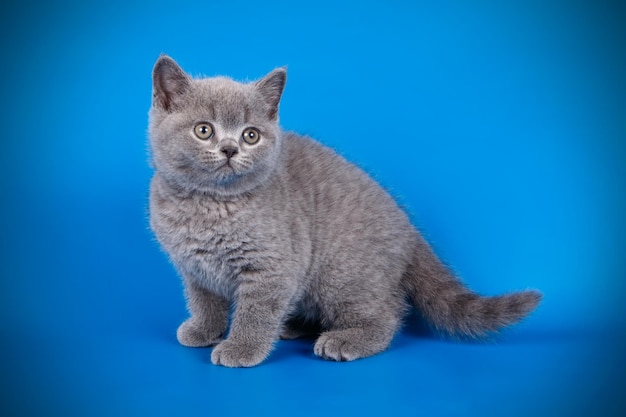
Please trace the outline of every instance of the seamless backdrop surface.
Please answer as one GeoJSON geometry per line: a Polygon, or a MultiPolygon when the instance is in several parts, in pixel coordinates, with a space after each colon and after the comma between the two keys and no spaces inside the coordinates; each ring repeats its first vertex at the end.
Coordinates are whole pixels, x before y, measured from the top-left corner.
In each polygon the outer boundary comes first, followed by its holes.
{"type": "Polygon", "coordinates": [[[620,2],[494,1],[336,1],[255,3],[250,1],[40,2],[31,0],[1,4],[0,157],[2,278],[0,282],[1,414],[48,416],[315,415],[484,416],[624,415],[624,318],[626,207],[626,14],[620,2]],[[437,338],[413,315],[386,353],[351,363],[328,363],[313,356],[311,341],[280,341],[268,361],[254,369],[226,369],[210,365],[210,349],[188,349],[176,344],[175,329],[186,316],[180,281],[150,234],[147,221],[147,191],[151,170],[148,163],[146,133],[153,63],[161,52],[169,54],[193,75],[227,75],[239,80],[254,80],[278,66],[288,65],[288,80],[280,111],[283,128],[311,135],[366,169],[400,201],[437,251],[473,289],[486,294],[538,287],[546,297],[538,311],[521,325],[484,344],[455,343],[437,338]]]}

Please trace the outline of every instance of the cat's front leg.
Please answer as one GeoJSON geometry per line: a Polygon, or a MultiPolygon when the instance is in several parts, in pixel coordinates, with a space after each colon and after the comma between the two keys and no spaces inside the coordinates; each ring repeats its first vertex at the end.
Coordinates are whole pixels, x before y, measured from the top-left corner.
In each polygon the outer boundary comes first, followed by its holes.
{"type": "Polygon", "coordinates": [[[185,279],[185,293],[187,302],[187,306],[191,316],[178,327],[177,334],[177,339],[182,345],[190,347],[200,347],[213,346],[221,341],[227,329],[228,321],[229,304],[227,300],[207,290],[196,284],[194,280],[190,279],[185,279]]]}
{"type": "Polygon", "coordinates": [[[213,364],[231,367],[249,367],[257,365],[268,356],[278,335],[295,291],[295,284],[285,277],[273,275],[257,271],[243,273],[237,292],[237,305],[234,313],[228,338],[217,345],[212,352],[211,359],[213,364]]]}

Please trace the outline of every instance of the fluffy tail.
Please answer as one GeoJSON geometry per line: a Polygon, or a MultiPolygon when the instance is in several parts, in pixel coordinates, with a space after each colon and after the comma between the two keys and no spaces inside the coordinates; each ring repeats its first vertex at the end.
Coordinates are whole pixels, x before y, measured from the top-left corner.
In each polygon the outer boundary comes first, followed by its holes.
{"type": "Polygon", "coordinates": [[[404,279],[405,290],[429,323],[439,331],[455,337],[464,337],[479,338],[521,320],[536,308],[543,296],[537,290],[525,291],[492,297],[482,297],[466,288],[438,259],[429,246],[422,238],[418,237],[419,241],[416,253],[404,279]]]}

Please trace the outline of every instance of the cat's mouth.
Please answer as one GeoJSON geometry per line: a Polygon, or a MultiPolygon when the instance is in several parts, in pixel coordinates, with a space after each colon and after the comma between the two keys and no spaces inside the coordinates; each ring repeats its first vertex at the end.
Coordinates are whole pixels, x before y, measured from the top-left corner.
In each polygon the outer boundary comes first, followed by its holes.
{"type": "Polygon", "coordinates": [[[217,167],[214,172],[219,174],[222,176],[228,176],[237,174],[237,171],[234,165],[235,164],[232,164],[230,160],[228,160],[217,167]]]}
{"type": "Polygon", "coordinates": [[[229,159],[218,168],[220,169],[229,169],[235,172],[235,167],[231,164],[231,160],[229,159]]]}

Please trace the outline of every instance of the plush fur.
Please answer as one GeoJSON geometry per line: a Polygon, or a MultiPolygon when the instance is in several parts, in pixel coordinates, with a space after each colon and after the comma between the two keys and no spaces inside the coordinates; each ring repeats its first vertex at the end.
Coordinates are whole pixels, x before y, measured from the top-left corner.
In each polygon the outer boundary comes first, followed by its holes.
{"type": "Polygon", "coordinates": [[[150,114],[150,144],[155,173],[151,183],[150,206],[151,227],[183,279],[190,317],[177,330],[178,341],[185,346],[213,346],[212,363],[232,367],[256,366],[268,356],[276,339],[300,337],[313,328],[317,337],[313,351],[322,358],[343,361],[374,355],[387,348],[412,303],[435,328],[449,335],[479,337],[522,319],[539,304],[541,295],[533,290],[495,297],[481,297],[469,290],[443,265],[392,198],[362,170],[310,138],[281,131],[278,124],[278,107],[286,79],[286,69],[276,69],[257,82],[242,84],[227,78],[191,79],[170,57],[160,56],[153,70],[153,102],[150,114]],[[256,128],[251,137],[245,137],[248,128],[256,128]],[[213,134],[204,140],[197,135],[213,134]]]}

